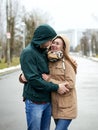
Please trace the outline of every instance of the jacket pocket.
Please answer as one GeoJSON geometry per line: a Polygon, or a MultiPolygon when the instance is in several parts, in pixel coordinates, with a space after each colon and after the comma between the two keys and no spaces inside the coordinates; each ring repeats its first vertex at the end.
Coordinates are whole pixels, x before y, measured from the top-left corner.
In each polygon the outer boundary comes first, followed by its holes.
{"type": "Polygon", "coordinates": [[[72,96],[70,95],[72,95],[69,91],[69,93],[63,95],[59,95],[58,93],[58,107],[61,108],[67,108],[72,106],[72,96]]]}
{"type": "Polygon", "coordinates": [[[58,64],[57,66],[56,64],[55,71],[58,76],[59,75],[64,75],[64,70],[62,64],[58,64]]]}

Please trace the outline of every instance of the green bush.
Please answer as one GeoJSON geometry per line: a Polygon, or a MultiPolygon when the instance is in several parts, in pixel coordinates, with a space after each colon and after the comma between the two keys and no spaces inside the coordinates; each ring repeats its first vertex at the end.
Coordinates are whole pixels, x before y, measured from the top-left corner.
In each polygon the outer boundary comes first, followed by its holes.
{"type": "Polygon", "coordinates": [[[95,56],[98,58],[98,55],[95,56]]]}

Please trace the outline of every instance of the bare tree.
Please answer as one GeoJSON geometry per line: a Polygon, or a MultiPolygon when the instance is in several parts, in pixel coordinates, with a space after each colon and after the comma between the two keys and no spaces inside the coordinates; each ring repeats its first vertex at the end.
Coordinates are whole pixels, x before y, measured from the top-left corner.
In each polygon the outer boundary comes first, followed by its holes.
{"type": "Polygon", "coordinates": [[[20,5],[19,0],[0,0],[0,1],[4,1],[3,2],[3,7],[1,2],[0,7],[0,22],[2,26],[4,27],[0,26],[0,45],[2,44],[4,53],[5,61],[6,63],[8,60],[8,47],[6,34],[10,33],[9,46],[9,50],[10,62],[12,61],[13,55],[17,55],[19,56],[21,49],[22,51],[23,45],[23,35],[25,35],[25,41],[26,45],[30,42],[33,36],[34,31],[37,26],[43,23],[51,23],[53,22],[51,17],[48,13],[43,11],[39,9],[33,9],[33,11],[31,12],[27,12],[25,8],[24,8],[20,5]],[[22,23],[25,23],[25,34],[23,34],[23,30],[22,23]],[[8,6],[7,3],[7,2],[9,2],[8,6]],[[1,33],[2,30],[3,33],[1,33]],[[2,17],[3,16],[5,17],[2,17]],[[4,39],[1,39],[2,38],[4,39]]]}
{"type": "Polygon", "coordinates": [[[82,54],[87,56],[88,54],[89,49],[88,44],[88,40],[89,40],[87,36],[85,35],[81,38],[80,42],[81,40],[81,46],[82,54]]]}
{"type": "Polygon", "coordinates": [[[26,29],[26,34],[25,38],[26,36],[25,40],[26,38],[25,44],[26,42],[26,45],[31,41],[35,28],[40,25],[45,23],[49,23],[50,19],[50,15],[48,15],[48,13],[43,11],[39,9],[33,9],[31,13],[30,11],[29,13],[25,11],[24,7],[23,9],[23,13],[24,11],[23,15],[24,13],[23,20],[21,20],[25,23],[26,29]]]}
{"type": "Polygon", "coordinates": [[[5,29],[6,31],[6,22],[5,17],[6,19],[5,10],[6,10],[5,5],[5,0],[0,0],[0,26],[1,24],[0,29],[0,49],[1,47],[0,52],[0,57],[3,58],[5,53],[3,53],[7,51],[5,51],[6,43],[6,36],[5,31],[6,33],[5,29]]]}
{"type": "Polygon", "coordinates": [[[7,36],[7,40],[8,44],[6,44],[7,46],[7,53],[9,50],[9,54],[8,52],[6,57],[8,57],[7,61],[8,59],[10,63],[11,61],[12,63],[12,60],[15,48],[14,46],[15,44],[15,30],[16,20],[19,10],[19,0],[13,0],[15,1],[11,0],[6,0],[6,18],[7,24],[7,28],[6,32],[7,30],[7,35],[11,35],[9,36],[11,37],[7,36]]]}

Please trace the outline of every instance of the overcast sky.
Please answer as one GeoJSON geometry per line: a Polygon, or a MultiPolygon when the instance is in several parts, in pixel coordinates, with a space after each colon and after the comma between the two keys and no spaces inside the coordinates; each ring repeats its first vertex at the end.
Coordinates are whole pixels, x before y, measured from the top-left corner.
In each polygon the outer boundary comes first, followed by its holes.
{"type": "Polygon", "coordinates": [[[53,19],[55,24],[52,26],[54,26],[56,30],[71,29],[76,28],[80,29],[85,28],[98,28],[98,0],[22,0],[22,1],[28,10],[32,10],[32,8],[38,8],[43,10],[44,11],[49,12],[53,19]]]}

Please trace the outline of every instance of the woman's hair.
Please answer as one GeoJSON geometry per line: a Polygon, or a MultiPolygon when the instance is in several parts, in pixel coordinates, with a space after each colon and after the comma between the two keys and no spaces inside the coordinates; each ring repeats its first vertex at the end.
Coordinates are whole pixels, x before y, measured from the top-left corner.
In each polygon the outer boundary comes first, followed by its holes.
{"type": "Polygon", "coordinates": [[[74,70],[76,74],[77,72],[77,68],[71,57],[64,51],[63,54],[68,61],[69,61],[73,68],[74,70]]]}

